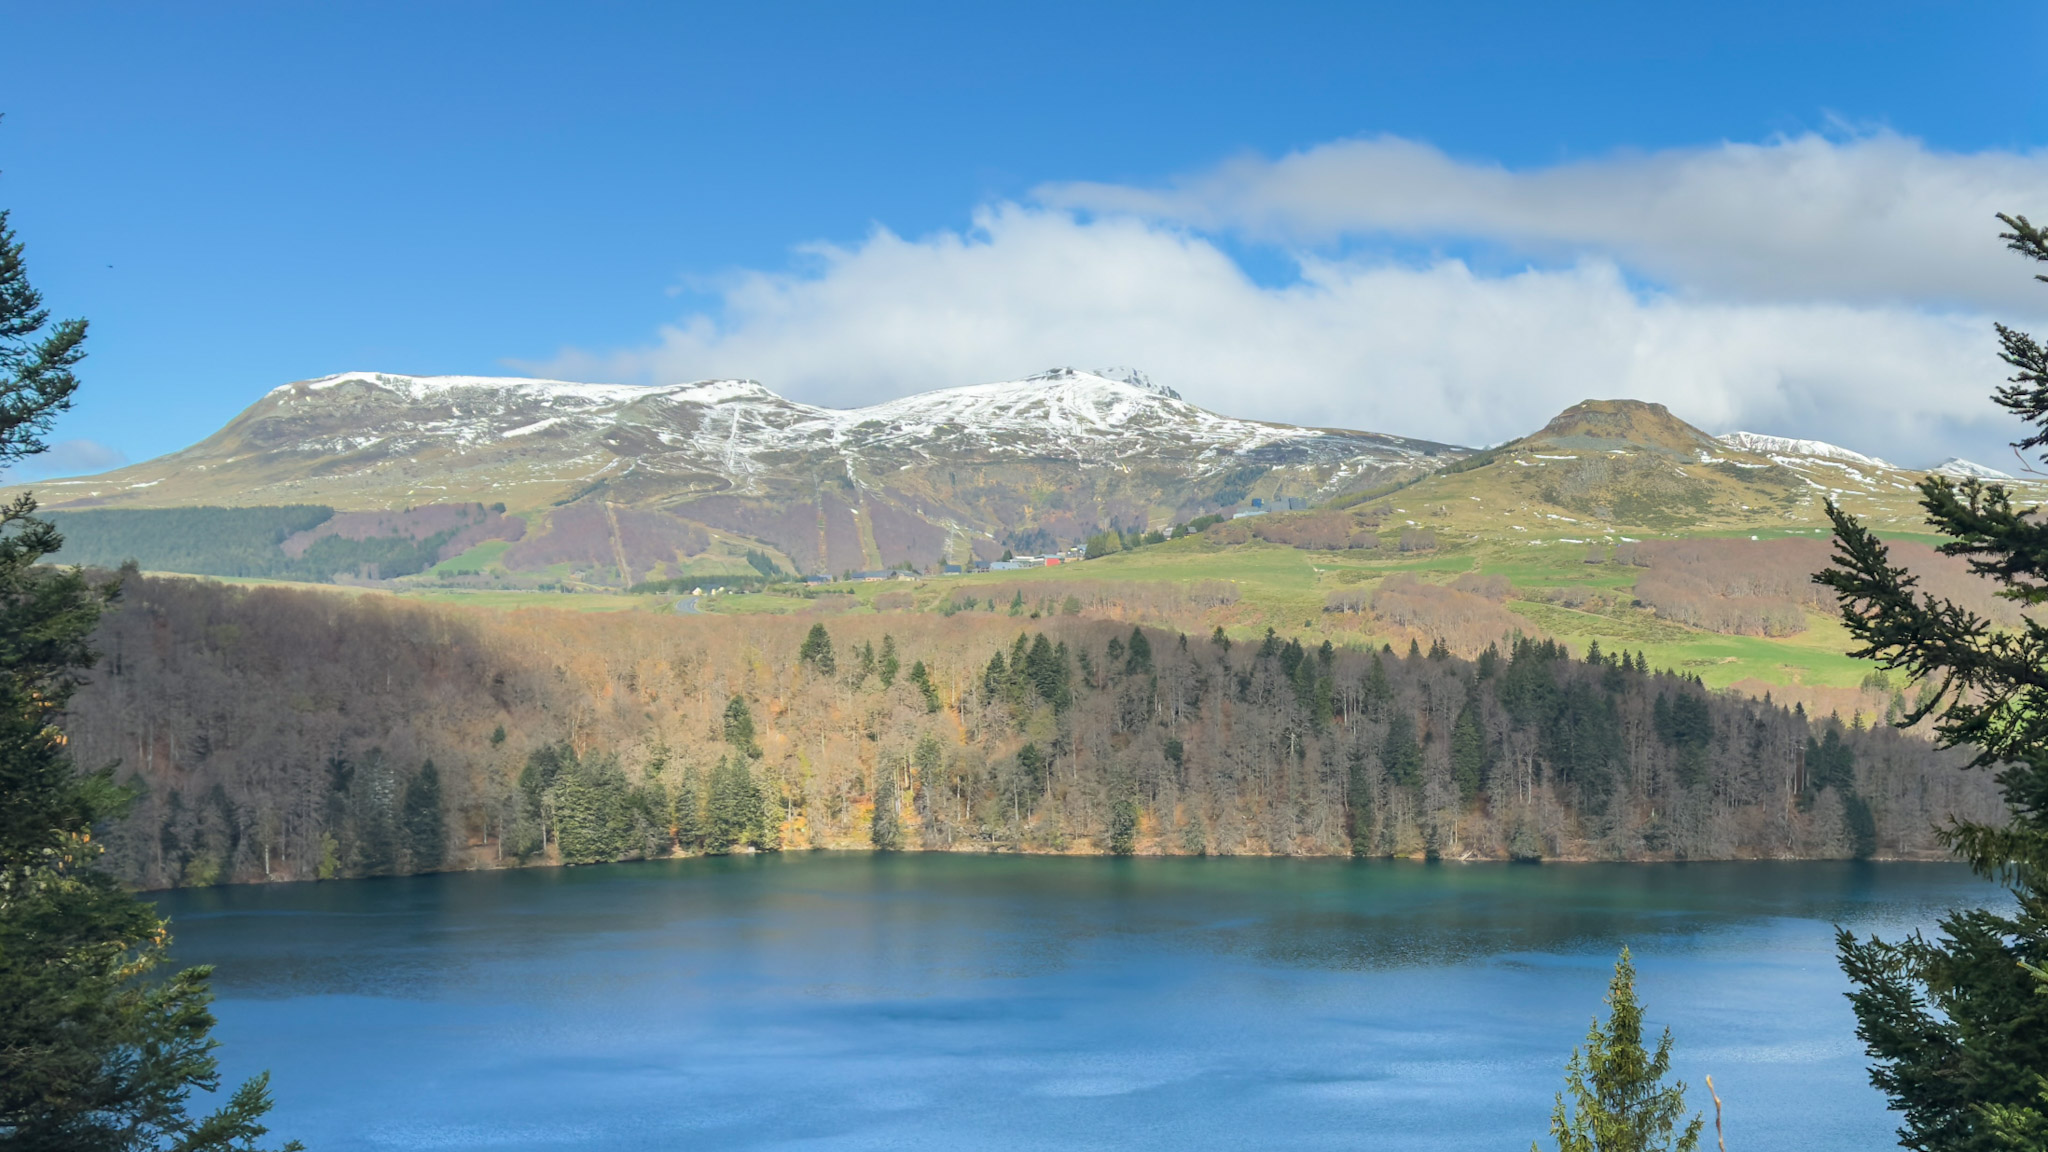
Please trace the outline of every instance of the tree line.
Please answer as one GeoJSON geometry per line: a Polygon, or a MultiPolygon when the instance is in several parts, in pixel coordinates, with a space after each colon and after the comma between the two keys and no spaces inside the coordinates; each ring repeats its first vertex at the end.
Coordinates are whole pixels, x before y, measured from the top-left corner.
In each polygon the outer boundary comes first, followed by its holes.
{"type": "Polygon", "coordinates": [[[1343,649],[1271,633],[1250,643],[1083,618],[1001,612],[780,619],[484,611],[286,588],[244,588],[133,576],[95,637],[107,659],[72,701],[71,746],[84,764],[114,764],[139,795],[134,818],[108,831],[107,862],[125,881],[153,886],[624,859],[682,852],[868,846],[939,849],[1623,859],[1933,855],[1936,822],[1991,815],[1996,791],[1918,736],[1863,716],[1823,716],[1706,688],[1627,652],[1577,651],[1530,637],[1461,658],[1442,639],[1404,651],[1343,649]]]}

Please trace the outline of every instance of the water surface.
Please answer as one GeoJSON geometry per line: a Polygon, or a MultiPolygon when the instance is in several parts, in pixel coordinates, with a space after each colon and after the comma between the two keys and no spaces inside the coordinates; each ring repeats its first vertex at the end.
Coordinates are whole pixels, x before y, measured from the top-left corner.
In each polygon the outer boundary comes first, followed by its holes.
{"type": "Polygon", "coordinates": [[[1823,1151],[1890,1147],[1895,1123],[1868,1082],[1832,950],[1832,924],[1892,934],[1928,925],[1943,907],[2000,898],[1957,866],[1900,864],[1444,865],[1323,860],[785,855],[167,893],[181,961],[215,964],[225,1072],[273,1071],[275,1132],[320,1149],[1515,1149],[1542,1135],[1566,1057],[1585,1032],[1621,944],[1634,948],[1651,1026],[1671,1028],[1694,1105],[1712,1109],[1698,1078],[1711,1072],[1726,1104],[1729,1146],[1823,1151]]]}

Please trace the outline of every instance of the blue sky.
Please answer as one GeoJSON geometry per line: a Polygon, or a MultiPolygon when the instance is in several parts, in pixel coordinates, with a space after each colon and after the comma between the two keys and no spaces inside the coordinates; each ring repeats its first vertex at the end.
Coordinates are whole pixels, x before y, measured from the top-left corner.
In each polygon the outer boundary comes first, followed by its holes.
{"type": "Polygon", "coordinates": [[[1073,363],[1130,362],[1223,411],[1485,442],[1513,434],[1584,394],[1645,394],[1707,425],[1827,437],[1914,463],[1939,451],[1991,456],[2007,435],[1980,402],[1997,377],[1984,324],[2039,315],[2016,258],[2000,262],[1984,203],[2048,216],[2048,94],[2008,49],[2048,32],[2042,5],[1211,5],[1181,4],[0,4],[10,63],[0,75],[0,189],[50,303],[95,324],[85,392],[58,436],[83,441],[53,465],[145,458],[201,438],[275,384],[337,371],[562,375],[643,381],[746,374],[796,398],[843,405],[1073,363]],[[1687,240],[1693,204],[1756,241],[1687,240]],[[1932,410],[1907,400],[1917,381],[1953,395],[1932,410]],[[1855,221],[1876,202],[1886,224],[1859,237],[1855,221]],[[1429,215],[1441,203],[1463,205],[1472,222],[1429,215]]]}

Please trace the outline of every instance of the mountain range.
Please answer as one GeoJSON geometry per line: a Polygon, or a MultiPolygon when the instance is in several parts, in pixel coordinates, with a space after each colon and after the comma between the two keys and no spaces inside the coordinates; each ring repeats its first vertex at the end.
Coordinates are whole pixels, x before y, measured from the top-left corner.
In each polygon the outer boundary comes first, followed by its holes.
{"type": "MultiPolygon", "coordinates": [[[[1670,531],[1817,522],[1821,494],[1888,516],[1910,516],[1914,472],[1827,442],[1739,432],[1713,437],[1656,405],[1627,400],[1582,402],[1530,436],[1485,451],[1377,432],[1308,428],[1227,417],[1199,408],[1133,370],[1060,368],[1016,381],[934,391],[853,410],[805,406],[744,379],[645,387],[514,378],[420,377],[354,371],[280,386],[193,447],[97,476],[41,482],[34,487],[86,562],[117,562],[116,552],[174,570],[309,578],[402,576],[439,564],[440,574],[604,584],[754,570],[826,573],[1056,551],[1109,527],[1155,528],[1261,504],[1354,505],[1393,491],[1435,506],[1431,526],[1470,531],[1670,531]]],[[[1961,460],[1940,471],[1997,478],[2003,474],[1961,460]]]]}
{"type": "Polygon", "coordinates": [[[610,564],[615,581],[657,577],[751,549],[790,571],[830,572],[1054,550],[1111,525],[1136,526],[1191,518],[1271,495],[1321,502],[1411,478],[1467,453],[1451,445],[1369,432],[1305,428],[1217,416],[1128,370],[1079,371],[1063,367],[1018,381],[936,391],[848,411],[794,403],[749,380],[643,387],[519,379],[346,373],[277,387],[199,445],[98,476],[40,483],[36,489],[52,510],[310,505],[357,513],[390,512],[428,505],[490,505],[519,523],[532,570],[610,564]],[[566,547],[541,547],[537,537],[552,535],[566,547]]]}

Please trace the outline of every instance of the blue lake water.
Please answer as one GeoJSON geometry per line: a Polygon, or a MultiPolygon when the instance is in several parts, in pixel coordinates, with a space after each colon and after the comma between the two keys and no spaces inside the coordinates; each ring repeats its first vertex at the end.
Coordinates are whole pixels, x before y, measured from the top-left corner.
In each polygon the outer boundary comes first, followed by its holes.
{"type": "Polygon", "coordinates": [[[1999,903],[2002,894],[1952,865],[1797,863],[1506,866],[1263,859],[1114,859],[816,853],[165,893],[182,962],[215,964],[224,1070],[233,1078],[269,1067],[278,1101],[272,1130],[318,1149],[1521,1149],[1543,1134],[1565,1060],[1597,1011],[1619,946],[1634,948],[1651,1026],[1671,1028],[1692,1104],[1712,1113],[1700,1076],[1712,1073],[1725,1103],[1729,1147],[1823,1151],[1891,1147],[1894,1121],[1870,1086],[1833,956],[1832,925],[1900,935],[1958,903],[1999,903]]]}

